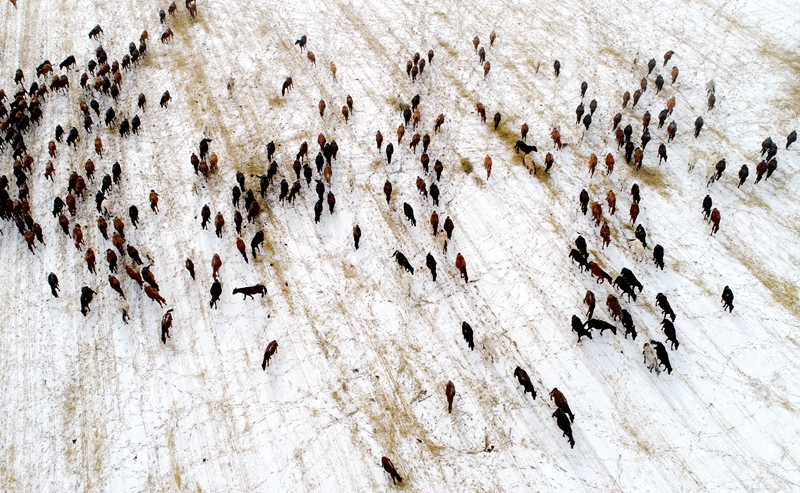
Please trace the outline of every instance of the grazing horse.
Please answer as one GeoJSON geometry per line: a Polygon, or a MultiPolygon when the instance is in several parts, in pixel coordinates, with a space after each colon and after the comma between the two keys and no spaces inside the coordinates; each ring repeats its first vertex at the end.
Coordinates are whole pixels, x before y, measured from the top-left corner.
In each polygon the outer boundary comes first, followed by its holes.
{"type": "Polygon", "coordinates": [[[266,366],[268,368],[271,357],[276,353],[278,346],[277,340],[273,340],[267,346],[264,354],[264,358],[262,362],[262,370],[266,371],[266,366]]]}
{"type": "Polygon", "coordinates": [[[671,307],[667,298],[663,293],[658,293],[656,297],[657,304],[661,309],[664,315],[665,320],[667,316],[671,316],[673,323],[676,317],[674,312],[671,307]]]}
{"type": "Polygon", "coordinates": [[[584,328],[584,324],[577,315],[573,315],[571,321],[572,330],[578,333],[578,344],[580,341],[581,337],[585,336],[589,338],[589,339],[593,339],[590,331],[584,328]]]}
{"type": "Polygon", "coordinates": [[[389,473],[393,481],[393,484],[402,483],[402,477],[398,474],[396,469],[392,462],[389,458],[384,456],[381,460],[384,470],[389,473]]]}
{"type": "Polygon", "coordinates": [[[535,401],[536,397],[536,392],[530,379],[530,378],[525,370],[518,366],[517,366],[514,372],[514,375],[517,379],[520,385],[523,386],[523,398],[526,393],[531,393],[535,401]]]}
{"type": "Polygon", "coordinates": [[[563,436],[567,436],[570,444],[571,448],[574,448],[575,443],[571,429],[570,420],[565,412],[560,408],[559,408],[551,415],[557,419],[557,424],[560,430],[563,432],[563,436]]]}
{"type": "Polygon", "coordinates": [[[570,409],[568,402],[566,398],[561,391],[557,388],[553,388],[549,395],[554,402],[558,409],[567,414],[568,414],[571,422],[574,422],[574,415],[570,409]]]}
{"type": "Polygon", "coordinates": [[[452,413],[452,406],[455,395],[456,394],[454,385],[452,381],[448,381],[446,387],[446,396],[448,404],[448,413],[452,413]]]}
{"type": "Polygon", "coordinates": [[[473,330],[471,326],[466,321],[462,321],[462,335],[465,340],[470,348],[470,350],[474,350],[473,330]]]}
{"type": "Polygon", "coordinates": [[[465,258],[459,252],[457,255],[455,264],[460,273],[460,277],[465,279],[465,282],[469,282],[465,258]]]}
{"type": "Polygon", "coordinates": [[[613,281],[611,276],[604,271],[597,263],[593,262],[589,262],[589,270],[591,271],[591,275],[598,278],[596,283],[603,283],[607,279],[611,284],[613,281]]]}
{"type": "Polygon", "coordinates": [[[723,303],[723,310],[729,310],[731,313],[734,307],[733,304],[734,296],[732,291],[729,286],[726,285],[723,290],[721,299],[723,303]]]}

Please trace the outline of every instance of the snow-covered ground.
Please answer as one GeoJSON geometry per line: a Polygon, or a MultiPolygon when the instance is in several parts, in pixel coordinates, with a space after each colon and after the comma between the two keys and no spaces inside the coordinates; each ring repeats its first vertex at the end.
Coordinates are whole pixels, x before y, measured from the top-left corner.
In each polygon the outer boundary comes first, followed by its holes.
{"type": "MultiPolygon", "coordinates": [[[[167,2],[0,1],[0,87],[13,99],[13,72],[22,67],[27,89],[41,60],[76,56],[67,94],[47,95],[42,122],[24,136],[35,165],[29,177],[32,217],[42,225],[46,244],[31,255],[12,221],[2,223],[0,314],[0,490],[11,491],[381,491],[395,489],[379,462],[389,455],[404,480],[398,488],[416,491],[731,491],[788,491],[800,488],[798,331],[800,143],[785,151],[786,134],[799,127],[800,12],[792,2],[699,1],[429,2],[198,2],[198,19],[191,20],[182,1],[167,24],[175,34],[170,44],[161,44],[158,12],[167,2]],[[109,194],[112,212],[125,220],[126,241],[152,256],[152,270],[175,318],[169,341],[159,340],[163,312],[124,272],[117,273],[131,308],[130,324],[121,322],[119,296],[108,287],[105,251],[112,246],[95,227],[94,193],[116,160],[123,166],[123,182],[109,194]],[[336,211],[313,223],[315,191],[304,184],[296,203],[278,203],[279,179],[294,182],[291,161],[304,140],[316,156],[318,133],[340,145],[330,189],[336,194],[336,211]],[[270,187],[257,223],[242,226],[245,244],[261,229],[267,238],[258,258],[246,264],[236,249],[231,190],[239,170],[256,193],[270,139],[277,144],[278,179],[270,187]],[[150,32],[147,57],[123,77],[121,99],[84,92],[77,82],[99,43],[118,61],[145,28],[150,32]],[[417,193],[414,179],[435,180],[408,146],[413,130],[397,145],[398,107],[420,94],[421,131],[432,136],[428,154],[445,165],[438,208],[417,193]],[[617,149],[610,123],[626,91],[636,90],[651,58],[659,62],[638,105],[621,111],[638,144],[645,110],[653,116],[643,168],[637,172],[617,149]],[[596,318],[611,320],[604,299],[613,292],[633,317],[640,335],[635,341],[607,333],[577,343],[569,318],[585,315],[584,292],[597,294],[596,318]],[[42,176],[55,126],[83,128],[78,102],[93,98],[117,109],[118,123],[82,134],[76,150],[59,144],[54,183],[42,176]],[[86,245],[78,252],[50,212],[55,195],[65,197],[67,178],[91,157],[98,175],[69,224],[82,224],[86,245]],[[591,257],[613,275],[628,266],[645,286],[635,303],[607,284],[599,285],[566,257],[578,232],[588,240],[591,257]],[[665,339],[654,296],[665,292],[675,312],[679,350],[671,351],[672,375],[650,373],[642,362],[642,342],[665,339]],[[664,245],[666,269],[634,260],[628,212],[633,182],[641,186],[641,214],[649,245],[664,245]],[[512,146],[525,122],[540,170],[548,150],[556,159],[551,173],[530,176],[512,146]],[[575,414],[573,450],[556,426],[548,393],[555,386],[565,394],[575,414]],[[611,247],[601,249],[599,230],[577,205],[583,187],[601,204],[612,231],[611,247]],[[219,172],[207,181],[194,174],[189,158],[205,135],[219,158],[219,172]],[[666,163],[656,164],[667,127],[657,129],[657,115],[673,95],[678,131],[666,163]],[[761,142],[769,135],[779,144],[778,169],[769,180],[754,184],[761,142]],[[582,140],[574,119],[582,80],[590,83],[584,102],[599,101],[592,125],[582,140]],[[431,211],[455,221],[454,237],[445,256],[429,229],[431,211]],[[212,254],[221,255],[223,292],[218,309],[209,309],[212,254]],[[207,204],[227,220],[221,239],[200,227],[200,209],[207,204]],[[415,83],[405,75],[405,61],[432,48],[436,55],[415,83]],[[720,231],[713,237],[700,209],[707,192],[722,215],[720,231]],[[392,252],[397,248],[416,269],[408,296],[392,252]],[[527,370],[539,395],[532,401],[512,376],[516,365],[527,370]],[[138,136],[119,138],[119,121],[138,113],[143,124],[138,136]],[[500,130],[479,122],[477,101],[503,116],[500,130]],[[261,283],[269,296],[244,301],[231,289],[261,283]],[[78,312],[81,285],[98,291],[87,317],[78,312]],[[706,187],[707,172],[722,157],[729,163],[721,181],[706,187]],[[478,35],[492,67],[487,79],[471,43],[478,35]],[[374,142],[377,130],[396,148],[391,166],[374,142]],[[728,284],[736,295],[734,313],[722,312],[719,295],[728,284]],[[260,367],[264,349],[274,338],[280,345],[265,373],[260,367]],[[466,259],[471,282],[461,281],[453,262],[460,251],[466,259]],[[475,351],[470,351],[460,333],[463,320],[475,329],[475,351]],[[97,253],[97,276],[89,273],[82,256],[89,246],[97,253]],[[434,283],[424,264],[428,251],[437,259],[439,277],[434,283]],[[61,296],[53,299],[46,281],[51,271],[60,278],[61,296]],[[716,108],[707,111],[706,83],[716,81],[716,108]],[[293,42],[305,33],[316,67],[293,42]],[[610,216],[604,198],[609,189],[617,193],[617,214],[610,216]],[[567,146],[557,152],[548,136],[555,125],[567,146]],[[339,114],[348,94],[355,102],[349,124],[339,114]],[[458,392],[449,415],[444,390],[450,380],[458,392]],[[403,201],[413,205],[418,223],[414,228],[403,216],[403,201]],[[736,174],[743,163],[750,167],[749,180],[738,190],[736,174]],[[158,216],[148,208],[151,188],[160,193],[158,216]],[[127,219],[131,203],[141,211],[138,230],[127,219]],[[355,223],[364,231],[359,251],[351,243],[355,223]],[[93,140],[99,134],[106,147],[102,158],[94,155],[93,140]],[[480,164],[488,153],[495,164],[489,180],[480,164]],[[602,162],[609,151],[618,163],[608,176],[602,162]],[[388,178],[395,188],[388,206],[381,188],[388,178]],[[602,163],[592,178],[587,169],[592,152],[602,163]],[[706,120],[699,138],[692,137],[695,117],[706,120]],[[183,264],[191,257],[198,277],[192,282],[183,264]],[[86,36],[96,23],[105,31],[96,42],[86,36]],[[280,86],[290,75],[294,90],[281,98],[280,86]],[[167,110],[157,105],[165,89],[173,96],[167,110]],[[148,97],[146,111],[135,108],[140,91],[148,97]],[[654,80],[660,72],[668,81],[659,95],[654,80]],[[441,133],[432,132],[438,114],[446,117],[441,133]],[[673,65],[681,70],[674,86],[668,75],[673,65]],[[665,68],[661,58],[668,49],[676,52],[665,68]],[[320,98],[328,104],[324,119],[317,110],[320,98]],[[560,78],[551,69],[556,58],[562,65],[560,78]]],[[[16,197],[9,147],[0,152],[0,167],[16,197]]]]}

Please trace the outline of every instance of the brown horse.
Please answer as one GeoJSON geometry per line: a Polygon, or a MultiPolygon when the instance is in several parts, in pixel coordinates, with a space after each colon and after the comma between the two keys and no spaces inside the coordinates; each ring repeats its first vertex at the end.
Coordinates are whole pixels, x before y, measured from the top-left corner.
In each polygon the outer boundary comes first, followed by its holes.
{"type": "Polygon", "coordinates": [[[144,285],[144,291],[148,298],[157,302],[160,307],[166,304],[166,300],[161,296],[158,290],[148,285],[144,285]]]}
{"type": "Polygon", "coordinates": [[[572,412],[569,407],[567,399],[559,389],[555,388],[549,394],[551,398],[554,402],[558,409],[569,415],[571,422],[574,422],[574,416],[572,412]]]}
{"type": "Polygon", "coordinates": [[[454,385],[452,381],[448,381],[446,385],[446,396],[448,404],[448,413],[452,413],[452,406],[455,395],[456,394],[454,385]]]}
{"type": "Polygon", "coordinates": [[[455,264],[460,273],[460,277],[465,279],[465,282],[469,282],[468,279],[468,275],[466,266],[466,262],[463,256],[459,252],[457,255],[455,264]]]}
{"type": "Polygon", "coordinates": [[[598,162],[598,158],[595,154],[591,154],[590,158],[589,159],[589,164],[590,176],[593,176],[594,173],[598,162]]]}
{"type": "Polygon", "coordinates": [[[282,85],[281,94],[283,97],[288,91],[289,90],[293,88],[293,82],[292,77],[287,77],[282,85]]]}
{"type": "Polygon", "coordinates": [[[484,70],[484,79],[486,79],[491,68],[491,66],[490,62],[486,61],[484,64],[483,68],[484,70]]]}
{"type": "Polygon", "coordinates": [[[321,119],[322,118],[324,118],[324,113],[326,108],[326,104],[324,100],[320,100],[318,104],[318,107],[321,119]]]}
{"type": "Polygon", "coordinates": [[[220,258],[219,254],[215,253],[212,258],[211,264],[212,268],[212,275],[214,279],[218,279],[217,278],[219,274],[219,269],[221,268],[222,264],[221,258],[220,258]]]}
{"type": "Polygon", "coordinates": [[[416,179],[416,187],[419,192],[426,198],[427,198],[428,194],[425,181],[420,177],[418,176],[416,179]]]}
{"type": "Polygon", "coordinates": [[[144,282],[140,273],[135,267],[125,265],[126,272],[130,278],[138,283],[140,287],[143,287],[144,282]]]}
{"type": "Polygon", "coordinates": [[[416,130],[417,125],[418,125],[421,118],[420,108],[418,108],[413,112],[412,117],[412,130],[416,130]]]}
{"type": "Polygon", "coordinates": [[[597,202],[593,202],[591,207],[592,215],[595,221],[595,226],[599,226],[602,215],[602,208],[601,204],[597,202]]]}
{"type": "Polygon", "coordinates": [[[420,133],[415,133],[412,137],[409,147],[413,148],[413,152],[416,153],[416,148],[419,143],[421,138],[419,134],[420,133]]]}
{"type": "Polygon", "coordinates": [[[712,224],[711,235],[715,234],[718,230],[721,217],[719,210],[716,208],[714,208],[711,213],[710,218],[712,224]]]}
{"type": "Polygon", "coordinates": [[[167,31],[162,34],[160,39],[162,43],[168,43],[173,37],[173,33],[170,27],[169,29],[168,27],[167,31]]]}
{"type": "Polygon", "coordinates": [[[604,221],[603,225],[600,230],[600,235],[603,241],[602,240],[603,248],[604,248],[610,244],[610,228],[607,223],[607,222],[604,221]]]}
{"type": "Polygon", "coordinates": [[[630,212],[629,210],[631,220],[631,224],[634,225],[638,216],[640,211],[639,206],[637,202],[633,202],[630,207],[630,212]]]}
{"type": "Polygon", "coordinates": [[[644,154],[641,148],[637,147],[634,152],[634,163],[636,166],[637,171],[641,168],[643,161],[644,154]]]}
{"type": "Polygon", "coordinates": [[[593,276],[598,278],[597,283],[603,283],[606,278],[610,283],[613,282],[612,277],[600,268],[598,264],[594,262],[589,262],[589,268],[593,276]]]}
{"type": "Polygon", "coordinates": [[[307,51],[307,57],[310,62],[316,67],[316,58],[314,53],[310,51],[307,51]]]}
{"type": "Polygon", "coordinates": [[[584,298],[584,302],[588,307],[587,316],[588,320],[592,318],[594,310],[596,306],[596,299],[594,294],[591,290],[587,290],[584,298]]]}
{"type": "Polygon", "coordinates": [[[438,232],[439,221],[439,217],[436,211],[433,211],[430,218],[430,223],[432,227],[434,237],[435,236],[436,236],[438,232]]]}
{"type": "Polygon", "coordinates": [[[50,157],[55,158],[57,157],[57,149],[56,142],[51,140],[48,145],[48,149],[50,157]]]}
{"type": "Polygon", "coordinates": [[[337,71],[337,68],[334,62],[330,62],[330,69],[334,81],[337,81],[336,75],[337,71]]]}
{"type": "Polygon", "coordinates": [[[551,133],[551,137],[554,143],[554,147],[555,147],[560,150],[562,147],[561,139],[561,135],[558,129],[559,128],[554,128],[551,133]]]}
{"type": "Polygon", "coordinates": [[[606,199],[610,210],[610,214],[613,216],[615,212],[616,206],[616,196],[613,190],[609,190],[606,199]]]}
{"type": "Polygon", "coordinates": [[[158,214],[158,202],[159,196],[155,191],[151,189],[149,196],[150,203],[151,209],[154,213],[158,214]]]}
{"type": "Polygon", "coordinates": [[[605,163],[607,168],[607,175],[610,175],[613,171],[615,163],[615,159],[611,153],[608,153],[605,159],[605,163]]]}
{"type": "Polygon", "coordinates": [[[477,52],[478,47],[480,43],[479,37],[475,36],[472,42],[474,46],[475,51],[477,52]]]}
{"type": "Polygon", "coordinates": [[[405,133],[405,128],[403,124],[400,124],[397,130],[398,144],[400,144],[405,133]]]}
{"type": "Polygon", "coordinates": [[[521,127],[521,140],[526,141],[526,138],[529,131],[529,127],[527,123],[523,123],[521,127]]]}
{"type": "Polygon", "coordinates": [[[96,257],[93,249],[89,248],[86,253],[84,257],[85,261],[86,261],[89,272],[96,274],[95,269],[96,257]]]}
{"type": "Polygon", "coordinates": [[[348,123],[349,119],[349,115],[350,115],[348,107],[345,105],[344,104],[341,111],[346,123],[348,123]]]}
{"type": "Polygon", "coordinates": [[[492,158],[488,155],[487,154],[484,160],[484,166],[486,170],[487,174],[487,181],[490,177],[492,168],[492,158]]]}
{"type": "Polygon", "coordinates": [[[441,114],[436,118],[435,123],[434,132],[438,132],[445,120],[445,118],[443,114],[441,114]]]}
{"type": "Polygon", "coordinates": [[[618,318],[622,317],[621,307],[617,298],[613,294],[609,294],[606,301],[607,307],[612,315],[612,319],[616,320],[618,318]]]}
{"type": "Polygon", "coordinates": [[[109,275],[108,277],[108,281],[110,286],[114,291],[118,292],[123,299],[126,299],[125,295],[121,288],[121,284],[119,280],[114,276],[113,275],[109,275]]]}
{"type": "Polygon", "coordinates": [[[476,107],[477,111],[481,118],[481,122],[484,123],[486,122],[486,110],[483,104],[479,102],[476,105],[476,107]]]}
{"type": "Polygon", "coordinates": [[[676,100],[674,96],[668,100],[666,104],[666,107],[668,111],[668,114],[671,115],[676,104],[676,100]]]}
{"type": "Polygon", "coordinates": [[[393,481],[393,484],[402,483],[402,478],[397,472],[395,467],[392,462],[389,458],[384,456],[381,460],[382,461],[382,465],[385,471],[390,474],[393,481]]]}

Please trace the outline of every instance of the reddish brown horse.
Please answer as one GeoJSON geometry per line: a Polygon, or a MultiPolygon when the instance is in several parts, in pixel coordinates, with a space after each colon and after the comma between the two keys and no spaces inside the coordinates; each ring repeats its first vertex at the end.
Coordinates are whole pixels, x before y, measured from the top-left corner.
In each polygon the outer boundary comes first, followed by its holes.
{"type": "Polygon", "coordinates": [[[389,458],[384,456],[381,460],[382,461],[382,465],[385,471],[390,474],[394,484],[402,483],[402,478],[397,472],[395,467],[392,462],[389,458]]]}
{"type": "Polygon", "coordinates": [[[551,137],[554,143],[554,147],[556,147],[560,150],[562,148],[561,135],[558,129],[554,128],[551,133],[551,137]]]}
{"type": "Polygon", "coordinates": [[[486,170],[487,174],[487,181],[490,177],[492,168],[492,158],[488,155],[487,154],[484,160],[484,166],[486,170]]]}
{"type": "Polygon", "coordinates": [[[477,111],[481,118],[481,122],[484,123],[486,122],[486,110],[483,104],[479,102],[476,106],[477,111]]]}
{"type": "Polygon", "coordinates": [[[466,262],[463,256],[459,252],[457,255],[455,264],[460,273],[460,277],[465,279],[465,282],[469,282],[468,277],[466,262]]]}
{"type": "Polygon", "coordinates": [[[719,210],[716,208],[714,208],[711,213],[710,218],[712,224],[711,235],[715,234],[718,230],[721,217],[719,210]]]}
{"type": "Polygon", "coordinates": [[[597,202],[593,202],[591,207],[592,215],[595,221],[595,226],[599,226],[602,215],[602,208],[601,204],[597,202]]]}
{"type": "Polygon", "coordinates": [[[151,299],[158,302],[159,306],[162,306],[166,304],[166,300],[161,296],[158,290],[148,285],[144,286],[145,294],[151,299]]]}
{"type": "Polygon", "coordinates": [[[609,246],[610,242],[610,228],[607,223],[608,222],[604,222],[603,225],[600,230],[600,235],[603,241],[602,242],[603,248],[609,246]]]}
{"type": "Polygon", "coordinates": [[[608,191],[606,199],[610,210],[610,214],[614,216],[616,205],[616,198],[615,194],[612,189],[608,191]]]}
{"type": "Polygon", "coordinates": [[[592,318],[594,310],[596,306],[596,299],[594,294],[591,290],[587,290],[584,298],[584,302],[588,307],[587,316],[588,320],[592,318]]]}
{"type": "Polygon", "coordinates": [[[593,262],[589,262],[589,268],[593,276],[598,278],[596,283],[603,283],[606,278],[609,282],[613,282],[611,276],[601,269],[597,263],[593,262]]]}
{"type": "Polygon", "coordinates": [[[593,176],[595,170],[598,163],[598,159],[596,155],[592,153],[589,159],[589,164],[590,176],[593,176]]]}
{"type": "Polygon", "coordinates": [[[607,168],[607,175],[609,175],[613,172],[615,161],[613,155],[610,153],[608,153],[605,159],[605,163],[607,168]]]}
{"type": "Polygon", "coordinates": [[[569,407],[567,399],[559,389],[555,388],[550,392],[550,397],[554,402],[558,409],[569,415],[571,422],[574,422],[574,416],[572,412],[569,407]]]}
{"type": "Polygon", "coordinates": [[[211,267],[212,265],[212,274],[214,279],[217,279],[219,271],[222,265],[222,262],[220,257],[216,252],[212,258],[211,267]]]}
{"type": "Polygon", "coordinates": [[[630,212],[631,224],[634,225],[639,214],[639,206],[637,202],[633,202],[630,207],[630,212]]]}
{"type": "Polygon", "coordinates": [[[613,294],[609,294],[606,301],[607,307],[612,315],[613,320],[622,317],[621,307],[617,298],[613,294]]]}

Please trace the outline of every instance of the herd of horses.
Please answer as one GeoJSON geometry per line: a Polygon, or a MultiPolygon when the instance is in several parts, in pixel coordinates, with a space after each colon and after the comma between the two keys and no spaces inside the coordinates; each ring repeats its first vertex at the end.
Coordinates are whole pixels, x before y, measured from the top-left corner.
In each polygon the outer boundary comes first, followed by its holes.
{"type": "MultiPolygon", "coordinates": [[[[67,73],[78,65],[72,54],[57,66],[67,74],[58,74],[47,59],[36,68],[36,80],[25,90],[25,73],[19,68],[13,78],[18,90],[10,97],[0,89],[0,152],[11,151],[17,198],[10,195],[10,180],[4,175],[0,177],[0,218],[13,221],[32,255],[45,244],[42,226],[32,217],[28,176],[33,173],[36,160],[28,151],[27,137],[32,125],[39,125],[48,96],[71,90],[67,73]]],[[[67,150],[78,145],[97,125],[117,126],[121,140],[137,135],[143,119],[138,115],[118,122],[114,106],[122,96],[123,72],[137,70],[147,53],[148,33],[144,30],[138,44],[131,42],[121,64],[110,60],[100,44],[79,80],[86,99],[79,104],[84,135],[74,126],[68,132],[59,124],[47,146],[50,159],[44,167],[45,180],[55,181],[57,171],[53,162],[63,150],[65,133],[67,150]],[[101,103],[109,105],[101,121],[101,103]]],[[[119,161],[101,178],[95,195],[96,213],[94,221],[108,247],[105,252],[109,287],[119,295],[122,320],[127,323],[131,313],[119,274],[121,266],[146,296],[161,306],[167,305],[152,270],[156,259],[149,248],[133,245],[125,235],[124,215],[110,203],[116,187],[123,187],[124,173],[119,161]],[[114,229],[109,239],[109,220],[114,229]]],[[[586,240],[579,235],[568,256],[602,285],[607,281],[613,291],[606,294],[606,305],[613,321],[594,318],[597,295],[588,289],[584,296],[587,321],[574,314],[570,322],[580,344],[582,337],[593,339],[592,330],[617,332],[616,321],[625,328],[624,337],[638,337],[632,309],[644,288],[631,269],[623,268],[617,277],[607,273],[600,258],[591,259],[586,240]],[[623,309],[625,295],[630,306],[623,309]]],[[[83,227],[77,222],[71,226],[70,219],[82,213],[84,199],[102,168],[90,158],[84,165],[84,174],[71,170],[64,197],[54,197],[52,213],[63,233],[71,239],[91,274],[96,274],[97,255],[91,247],[84,252],[83,227]]],[[[237,250],[248,264],[246,243],[240,236],[245,212],[248,223],[257,221],[262,208],[256,193],[263,200],[278,174],[275,142],[267,143],[267,173],[258,176],[257,193],[252,190],[242,172],[236,173],[236,183],[231,189],[237,250]]],[[[643,116],[639,146],[633,141],[633,124],[622,127],[623,112],[630,101],[634,109],[646,91],[657,61],[652,58],[631,100],[630,91],[623,94],[621,111],[614,116],[612,131],[627,164],[641,169],[647,144],[652,139],[649,110],[643,116]]],[[[444,113],[434,119],[432,134],[422,134],[420,94],[401,109],[401,120],[396,133],[399,148],[407,131],[413,132],[408,147],[416,155],[418,145],[423,145],[419,160],[426,176],[430,173],[430,143],[445,123],[444,113]]],[[[317,140],[315,222],[320,222],[325,198],[330,215],[334,215],[336,198],[330,188],[339,149],[337,143],[320,133],[317,140]]],[[[302,191],[301,179],[310,188],[314,173],[311,163],[313,153],[307,142],[301,144],[292,166],[296,178],[292,186],[284,177],[279,184],[278,203],[292,203],[302,191]]],[[[600,200],[593,201],[585,188],[579,194],[580,212],[585,216],[589,210],[603,249],[611,245],[612,231],[600,200]]],[[[210,146],[212,140],[204,137],[189,159],[197,176],[211,181],[219,168],[219,158],[210,146]]],[[[548,392],[557,409],[551,414],[572,448],[575,444],[572,428],[575,417],[563,393],[557,387],[548,392]]],[[[667,347],[653,338],[643,344],[644,363],[650,371],[672,373],[667,347]]],[[[632,184],[629,215],[635,238],[627,241],[643,252],[648,249],[647,232],[638,220],[640,196],[639,184],[632,184]]],[[[414,185],[427,204],[428,195],[437,207],[444,164],[435,158],[430,183],[418,175],[414,185]]],[[[674,323],[676,316],[664,292],[654,298],[663,315],[661,326],[673,352],[679,347],[674,323]]],[[[756,183],[776,171],[778,146],[770,137],[762,143],[762,160],[756,167],[756,183]]],[[[514,149],[530,173],[536,175],[537,146],[527,143],[529,127],[524,123],[514,149]]],[[[439,243],[445,256],[456,225],[447,215],[439,232],[439,214],[433,209],[429,221],[434,243],[439,243]]],[[[583,124],[582,135],[590,130],[598,102],[593,99],[586,110],[583,103],[589,83],[581,84],[581,102],[576,109],[576,124],[583,124]]],[[[405,63],[412,84],[423,77],[426,65],[433,64],[434,51],[428,50],[427,60],[418,53],[405,63]]],[[[215,308],[223,293],[219,275],[223,260],[217,252],[211,258],[212,279],[210,308],[215,308]]],[[[711,222],[711,235],[719,230],[721,215],[708,194],[701,205],[705,219],[711,222]]],[[[558,126],[550,132],[555,154],[548,152],[543,160],[544,173],[550,173],[563,142],[558,126]]],[[[658,146],[659,163],[668,159],[666,144],[674,141],[678,125],[673,121],[666,125],[665,141],[658,146]]],[[[512,374],[535,401],[537,392],[527,372],[518,365],[512,374]]],[[[97,291],[84,285],[79,292],[81,314],[87,316],[97,291]]],[[[416,270],[407,256],[396,249],[392,255],[405,276],[413,276],[416,270]]],[[[268,295],[264,284],[234,288],[232,293],[251,297],[268,295]]],[[[383,151],[383,136],[379,130],[375,136],[378,153],[384,153],[390,166],[396,145],[389,141],[383,151]]],[[[172,308],[162,316],[160,340],[166,345],[173,322],[172,308]]],[[[658,114],[658,130],[663,127],[677,105],[673,96],[658,114]]],[[[472,40],[487,79],[491,66],[477,36],[472,40]]],[[[460,252],[455,255],[455,267],[466,284],[470,282],[465,258],[460,252]]],[[[719,182],[727,166],[724,158],[715,165],[706,186],[719,182]]],[[[461,333],[470,350],[474,350],[475,329],[464,320],[461,333]]],[[[277,350],[278,341],[268,343],[261,366],[265,372],[277,350]]],[[[452,380],[444,386],[448,413],[452,413],[456,391],[452,380]]],[[[308,38],[304,35],[294,42],[316,68],[316,55],[307,50],[308,38]]],[[[253,259],[265,240],[263,231],[256,231],[249,245],[253,259]]],[[[656,243],[651,250],[656,268],[664,269],[664,248],[656,243]]],[[[394,482],[403,482],[391,460],[383,456],[381,463],[394,482]]],[[[610,216],[616,215],[618,196],[610,189],[604,198],[610,216]]],[[[414,206],[404,201],[402,209],[410,227],[417,227],[414,206]]],[[[721,296],[724,310],[733,311],[734,294],[726,285],[721,296]]],[[[225,217],[218,211],[213,222],[216,237],[225,236],[225,217]]],[[[53,297],[59,298],[59,277],[52,271],[46,278],[53,297]]],[[[437,260],[429,250],[424,263],[437,282],[437,260]]],[[[606,176],[613,174],[617,158],[609,151],[604,158],[606,176]]],[[[159,193],[151,189],[148,196],[152,214],[159,214],[159,193]]],[[[346,125],[353,112],[353,101],[349,94],[341,110],[346,125]]],[[[139,210],[132,204],[127,211],[131,226],[138,229],[139,210]]],[[[206,204],[200,212],[202,231],[211,221],[211,208],[206,204]]],[[[92,141],[98,161],[103,160],[104,144],[98,135],[92,141]]],[[[396,186],[387,180],[382,190],[388,206],[396,186]]],[[[588,164],[590,180],[594,177],[599,158],[592,152],[588,164]]],[[[746,182],[750,169],[744,164],[738,172],[738,188],[746,182]]],[[[708,85],[708,111],[713,110],[716,101],[714,85],[708,85]]],[[[98,24],[89,33],[89,38],[98,42],[105,33],[98,24]]],[[[358,250],[362,233],[359,224],[353,226],[354,248],[358,250]]],[[[195,0],[186,0],[186,8],[192,18],[198,16],[195,0]]],[[[656,95],[662,91],[666,80],[660,73],[655,76],[656,95]]],[[[486,106],[479,102],[475,109],[482,123],[486,123],[486,106]]],[[[293,88],[293,78],[288,76],[281,87],[283,97],[293,88]]],[[[705,122],[701,116],[695,120],[694,137],[698,139],[705,122]]],[[[488,154],[484,160],[487,181],[491,177],[493,159],[488,154]]],[[[184,264],[191,279],[195,280],[194,260],[187,258],[184,264]]],[[[168,111],[171,94],[164,90],[159,106],[168,111]]],[[[174,33],[168,26],[160,38],[162,43],[171,43],[174,33]]],[[[145,112],[147,97],[139,93],[136,108],[145,112]]],[[[787,136],[786,149],[797,140],[794,130],[787,136]]],[[[318,105],[320,118],[325,118],[326,102],[321,100],[318,105]]],[[[492,118],[495,131],[503,118],[498,111],[492,118]]],[[[680,74],[677,66],[669,72],[673,85],[680,74]]],[[[554,77],[560,77],[561,61],[553,63],[554,77]]],[[[176,16],[177,7],[173,1],[168,8],[168,16],[176,16]]],[[[675,53],[669,50],[664,56],[664,68],[675,53]]],[[[158,20],[166,25],[167,14],[161,9],[158,20]]],[[[336,82],[336,65],[331,61],[330,70],[336,82]]],[[[497,33],[491,32],[489,49],[493,46],[497,33]]]]}

